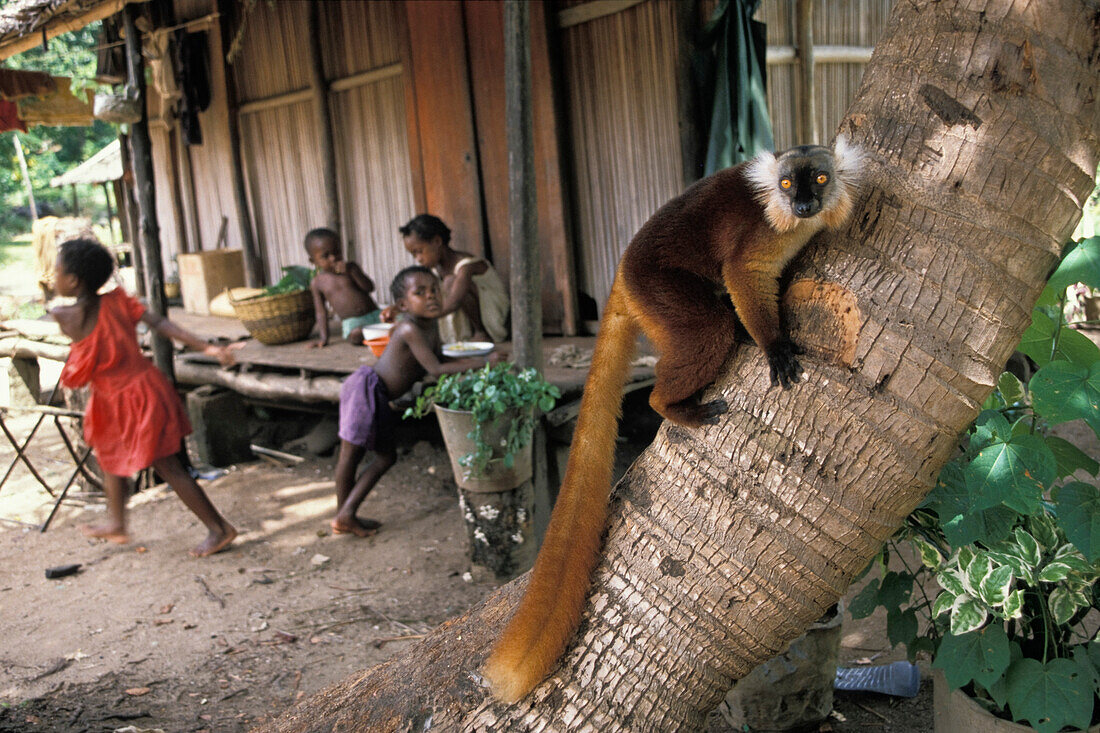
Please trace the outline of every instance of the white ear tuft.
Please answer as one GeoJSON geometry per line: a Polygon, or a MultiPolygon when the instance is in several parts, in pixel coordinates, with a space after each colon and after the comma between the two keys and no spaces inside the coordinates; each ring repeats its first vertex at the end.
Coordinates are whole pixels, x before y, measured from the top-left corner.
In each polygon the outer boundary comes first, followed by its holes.
{"type": "Polygon", "coordinates": [[[862,150],[852,145],[845,134],[841,133],[837,137],[834,143],[833,150],[835,170],[836,175],[846,181],[850,186],[854,184],[862,166],[863,158],[862,150]]]}

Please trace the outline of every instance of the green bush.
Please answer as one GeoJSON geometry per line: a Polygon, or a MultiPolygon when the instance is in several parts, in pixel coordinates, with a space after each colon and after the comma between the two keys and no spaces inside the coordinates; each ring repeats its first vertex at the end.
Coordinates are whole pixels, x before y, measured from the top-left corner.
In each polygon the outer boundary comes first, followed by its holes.
{"type": "Polygon", "coordinates": [[[1071,244],[1040,297],[1018,348],[1039,367],[1026,385],[1007,371],[962,440],[957,457],[945,466],[932,492],[885,548],[878,562],[880,577],[871,580],[849,607],[854,617],[863,617],[880,605],[886,608],[890,642],[906,644],[910,657],[928,651],[952,688],[963,688],[996,715],[1028,723],[1043,733],[1054,733],[1067,725],[1084,729],[1092,723],[1100,684],[1100,643],[1096,642],[1096,619],[1088,615],[1099,608],[1096,590],[1100,575],[1100,488],[1073,478],[1079,471],[1096,477],[1100,464],[1076,445],[1051,433],[1055,425],[1081,419],[1100,437],[1100,351],[1086,336],[1068,327],[1064,315],[1067,288],[1078,283],[1100,288],[1100,236],[1071,244]],[[906,565],[903,571],[888,570],[887,563],[893,554],[905,565],[905,544],[920,558],[920,566],[906,565]],[[928,590],[933,577],[939,590],[928,590]]]}

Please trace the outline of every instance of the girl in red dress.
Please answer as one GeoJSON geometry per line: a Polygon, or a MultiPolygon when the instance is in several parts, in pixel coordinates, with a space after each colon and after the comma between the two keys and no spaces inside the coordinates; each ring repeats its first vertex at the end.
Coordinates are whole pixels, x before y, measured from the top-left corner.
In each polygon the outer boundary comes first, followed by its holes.
{"type": "Polygon", "coordinates": [[[85,411],[84,434],[103,471],[109,521],[104,525],[82,527],[84,534],[118,543],[129,542],[125,513],[129,493],[128,476],[151,465],[164,478],[185,504],[207,527],[209,536],[189,553],[200,558],[224,550],[238,534],[234,527],[222,517],[176,455],[191,427],[179,396],[164,375],[142,353],[134,329],[140,320],[161,334],[218,359],[225,366],[235,362],[230,349],[212,345],[149,310],[119,288],[101,295],[97,292],[113,272],[114,259],[105,247],[91,239],[74,239],[60,245],[55,268],[57,293],[76,298],[76,303],[51,310],[63,333],[72,339],[70,354],[61,374],[61,383],[70,388],[90,384],[91,394],[85,411]]]}

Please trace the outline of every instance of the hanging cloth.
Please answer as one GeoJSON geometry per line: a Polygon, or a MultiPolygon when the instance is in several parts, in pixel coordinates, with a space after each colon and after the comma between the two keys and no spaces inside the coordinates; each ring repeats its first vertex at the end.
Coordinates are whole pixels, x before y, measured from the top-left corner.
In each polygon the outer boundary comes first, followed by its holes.
{"type": "Polygon", "coordinates": [[[57,91],[41,97],[25,97],[18,102],[19,117],[28,125],[67,126],[90,126],[94,122],[92,105],[76,97],[70,89],[71,79],[63,77],[56,77],[57,91]]]}
{"type": "Polygon", "coordinates": [[[26,124],[18,117],[18,107],[15,102],[4,100],[0,100],[0,133],[12,130],[27,131],[26,124]]]}
{"type": "Polygon", "coordinates": [[[202,134],[199,113],[207,109],[211,101],[211,91],[208,54],[207,33],[203,31],[192,33],[179,29],[176,33],[174,48],[176,55],[176,81],[182,93],[179,115],[186,141],[190,145],[202,145],[202,134]]]}
{"type": "Polygon", "coordinates": [[[751,19],[761,0],[721,0],[703,31],[704,39],[695,61],[708,123],[707,143],[704,174],[708,175],[751,158],[761,151],[774,149],[774,140],[767,108],[766,81],[766,44],[765,25],[751,19]]]}

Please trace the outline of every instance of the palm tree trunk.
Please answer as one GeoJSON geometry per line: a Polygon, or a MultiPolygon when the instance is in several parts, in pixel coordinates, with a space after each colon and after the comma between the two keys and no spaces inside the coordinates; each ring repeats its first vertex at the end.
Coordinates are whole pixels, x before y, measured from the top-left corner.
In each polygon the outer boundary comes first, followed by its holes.
{"type": "Polygon", "coordinates": [[[767,364],[756,347],[740,348],[709,400],[721,393],[731,408],[719,426],[691,431],[667,424],[616,489],[605,552],[580,632],[554,676],[514,707],[495,704],[478,684],[476,670],[523,589],[519,579],[400,658],[344,681],[296,707],[268,730],[305,731],[350,728],[376,730],[682,730],[698,728],[732,683],[794,639],[839,596],[932,485],[961,430],[973,419],[1029,321],[1030,308],[1091,190],[1100,148],[1100,4],[1094,1],[922,1],[898,3],[890,26],[877,47],[842,129],[867,152],[866,187],[848,230],[819,239],[797,263],[795,295],[787,306],[797,339],[811,346],[806,381],[785,392],[769,388],[767,364]]]}

